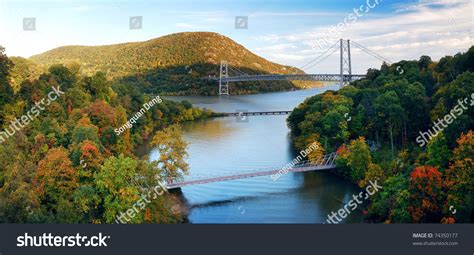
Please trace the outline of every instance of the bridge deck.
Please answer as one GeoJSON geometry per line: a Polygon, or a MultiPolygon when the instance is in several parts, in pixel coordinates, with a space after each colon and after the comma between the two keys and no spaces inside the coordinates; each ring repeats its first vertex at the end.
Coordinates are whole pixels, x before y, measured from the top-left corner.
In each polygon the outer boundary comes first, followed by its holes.
{"type": "MultiPolygon", "coordinates": [[[[264,74],[262,75],[248,75],[221,77],[223,82],[232,82],[255,81],[267,81],[290,80],[315,81],[339,82],[341,79],[341,74],[264,74]]],[[[349,82],[365,78],[365,75],[357,74],[353,74],[349,75],[343,75],[343,80],[349,82]]],[[[219,80],[219,77],[211,77],[210,80],[219,80]]]]}
{"type": "MultiPolygon", "coordinates": [[[[202,184],[232,180],[242,179],[247,178],[262,176],[268,176],[276,174],[282,171],[282,169],[276,169],[278,170],[273,170],[256,172],[239,174],[212,178],[196,180],[192,180],[180,182],[169,184],[167,186],[168,189],[172,189],[179,188],[186,186],[202,184]]],[[[305,164],[288,170],[288,172],[304,172],[313,171],[328,170],[333,169],[337,166],[334,163],[334,158],[326,160],[328,164],[314,165],[305,164]]]]}
{"type": "Polygon", "coordinates": [[[245,111],[239,112],[229,112],[217,113],[218,115],[227,116],[251,116],[270,115],[287,115],[291,113],[293,111],[289,111],[288,110],[284,111],[271,111],[253,112],[243,112],[245,111]]]}

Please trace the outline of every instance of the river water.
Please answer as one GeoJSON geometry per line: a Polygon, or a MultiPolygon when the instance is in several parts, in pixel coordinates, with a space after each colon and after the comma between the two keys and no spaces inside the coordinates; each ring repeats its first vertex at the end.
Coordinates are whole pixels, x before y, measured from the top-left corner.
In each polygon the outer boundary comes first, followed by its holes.
{"type": "MultiPolygon", "coordinates": [[[[358,194],[359,190],[356,186],[328,172],[289,173],[280,177],[276,182],[270,176],[266,176],[184,187],[182,193],[190,208],[188,219],[190,223],[325,223],[328,214],[339,209],[352,198],[352,194],[358,194]]],[[[184,179],[193,179],[204,177],[255,171],[261,169],[279,169],[293,160],[298,153],[292,150],[289,130],[286,124],[287,115],[232,117],[217,118],[183,124],[184,137],[188,144],[190,174],[184,179]]],[[[336,90],[338,85],[330,85],[323,88],[253,95],[210,97],[165,97],[171,100],[186,100],[198,107],[207,108],[219,112],[262,111],[291,110],[306,98],[329,89],[336,90]]],[[[362,222],[362,210],[356,209],[343,221],[347,223],[362,222]]],[[[151,151],[150,159],[157,158],[157,151],[151,151]]]]}

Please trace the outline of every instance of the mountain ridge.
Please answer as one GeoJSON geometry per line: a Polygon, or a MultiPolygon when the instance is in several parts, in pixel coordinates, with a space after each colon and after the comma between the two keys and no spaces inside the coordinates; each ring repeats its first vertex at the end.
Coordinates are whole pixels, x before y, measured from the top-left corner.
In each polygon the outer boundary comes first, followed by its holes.
{"type": "MultiPolygon", "coordinates": [[[[290,66],[282,65],[269,61],[250,51],[242,45],[223,35],[212,32],[181,32],[139,42],[120,43],[111,45],[89,46],[73,45],[59,47],[28,58],[42,66],[50,66],[56,64],[65,64],[78,63],[81,67],[81,74],[90,76],[99,71],[104,72],[108,78],[135,83],[139,83],[141,87],[147,88],[148,92],[164,92],[170,94],[203,94],[211,95],[216,93],[215,85],[209,89],[210,83],[199,78],[210,76],[218,76],[220,61],[225,60],[233,67],[250,74],[277,73],[275,74],[303,73],[298,69],[290,66]]],[[[234,87],[236,94],[241,94],[294,89],[298,87],[295,83],[284,81],[272,82],[237,83],[234,87]]]]}

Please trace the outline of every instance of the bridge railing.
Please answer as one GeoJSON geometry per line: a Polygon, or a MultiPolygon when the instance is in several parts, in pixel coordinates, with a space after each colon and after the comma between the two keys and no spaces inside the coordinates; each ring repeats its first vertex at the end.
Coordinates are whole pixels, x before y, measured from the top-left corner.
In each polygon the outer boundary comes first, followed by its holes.
{"type": "MultiPolygon", "coordinates": [[[[167,183],[166,185],[170,186],[179,186],[180,183],[193,182],[208,179],[216,179],[235,176],[244,175],[254,175],[258,176],[260,174],[265,173],[276,172],[280,171],[284,167],[277,169],[274,167],[267,167],[269,168],[262,169],[262,168],[257,171],[242,172],[225,174],[213,175],[207,175],[203,177],[193,176],[194,178],[167,183]]],[[[319,159],[316,163],[312,163],[309,161],[303,161],[296,164],[291,168],[294,169],[309,167],[333,167],[335,161],[337,157],[337,153],[331,153],[326,155],[325,155],[319,159]]],[[[296,172],[298,171],[293,171],[296,172]]]]}

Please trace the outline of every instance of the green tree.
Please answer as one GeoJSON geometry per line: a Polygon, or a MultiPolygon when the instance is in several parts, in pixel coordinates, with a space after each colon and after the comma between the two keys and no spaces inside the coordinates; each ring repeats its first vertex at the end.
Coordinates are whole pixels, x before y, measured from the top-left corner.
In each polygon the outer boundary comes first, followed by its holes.
{"type": "Polygon", "coordinates": [[[434,166],[438,167],[443,173],[445,168],[447,168],[449,159],[451,154],[448,147],[446,138],[442,132],[440,132],[437,136],[431,139],[428,144],[427,151],[427,155],[428,159],[426,163],[427,165],[434,166]]]}
{"type": "Polygon", "coordinates": [[[86,87],[94,99],[103,100],[109,102],[111,98],[112,94],[111,85],[107,80],[105,73],[101,72],[97,72],[95,75],[89,78],[85,79],[85,81],[86,87]]]}
{"type": "MultiPolygon", "coordinates": [[[[103,198],[103,202],[104,210],[103,219],[105,223],[114,223],[121,214],[132,208],[133,204],[140,198],[138,187],[132,184],[137,177],[137,161],[131,158],[121,155],[119,158],[111,157],[106,160],[101,170],[94,175],[94,181],[100,196],[103,198]]],[[[136,213],[135,217],[129,217],[129,223],[139,223],[143,221],[143,213],[136,213]]]]}
{"type": "Polygon", "coordinates": [[[363,179],[371,161],[370,149],[367,145],[364,137],[360,137],[357,139],[350,142],[349,148],[350,154],[348,160],[348,164],[351,169],[351,177],[353,182],[358,182],[363,179]]]}
{"type": "Polygon", "coordinates": [[[374,103],[374,107],[376,111],[377,115],[376,117],[379,123],[388,128],[392,153],[394,156],[394,137],[399,129],[403,119],[404,115],[404,110],[400,103],[399,97],[397,96],[396,92],[392,91],[388,91],[376,98],[374,103]]]}
{"type": "Polygon", "coordinates": [[[4,54],[5,50],[4,48],[0,46],[0,108],[1,108],[6,104],[12,102],[13,96],[13,90],[10,84],[9,79],[9,75],[10,71],[13,66],[13,64],[11,60],[4,54]]]}
{"type": "Polygon", "coordinates": [[[408,188],[408,180],[402,173],[386,178],[382,185],[383,186],[382,190],[373,196],[372,201],[374,202],[368,207],[369,215],[368,213],[369,218],[378,221],[389,223],[408,223],[413,222],[408,211],[410,195],[408,188]]]}
{"type": "Polygon", "coordinates": [[[48,70],[52,76],[61,87],[62,90],[65,91],[73,87],[77,79],[74,73],[73,73],[66,67],[62,65],[52,65],[48,70]]]}

